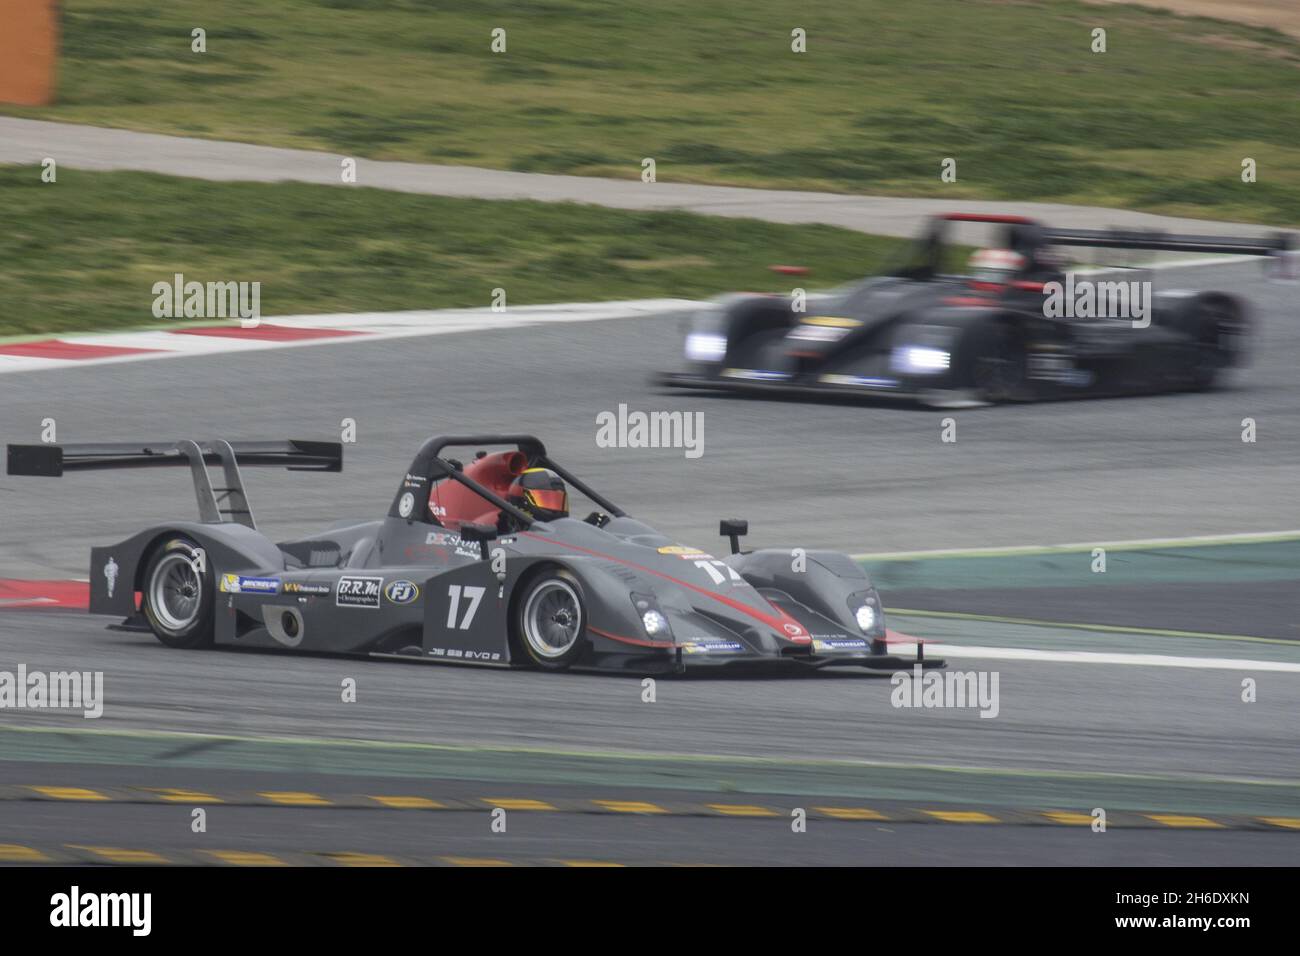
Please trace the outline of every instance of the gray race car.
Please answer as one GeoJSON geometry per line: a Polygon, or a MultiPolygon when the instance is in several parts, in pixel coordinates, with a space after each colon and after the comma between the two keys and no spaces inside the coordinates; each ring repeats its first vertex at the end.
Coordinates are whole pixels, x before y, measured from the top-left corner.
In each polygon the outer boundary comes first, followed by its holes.
{"type": "Polygon", "coordinates": [[[745,521],[720,522],[732,552],[724,559],[673,541],[626,513],[550,458],[539,439],[525,435],[438,436],[425,441],[402,478],[385,518],[338,523],[308,538],[275,543],[257,530],[240,473],[241,464],[337,473],[343,465],[341,444],[303,441],[205,442],[8,446],[8,474],[53,477],[78,470],[174,466],[191,468],[201,520],[163,522],[110,546],[92,548],[90,613],[122,617],[121,627],[150,630],[168,647],[241,646],[562,669],[578,667],[648,674],[747,665],[858,666],[887,670],[942,666],[941,660],[890,656],[881,598],[859,565],[843,554],[805,549],[740,550],[745,521]],[[591,501],[596,508],[582,520],[567,514],[570,488],[591,501]],[[504,446],[502,451],[479,450],[467,465],[443,454],[450,447],[504,446]],[[223,482],[214,488],[207,467],[220,464],[223,482]]]}

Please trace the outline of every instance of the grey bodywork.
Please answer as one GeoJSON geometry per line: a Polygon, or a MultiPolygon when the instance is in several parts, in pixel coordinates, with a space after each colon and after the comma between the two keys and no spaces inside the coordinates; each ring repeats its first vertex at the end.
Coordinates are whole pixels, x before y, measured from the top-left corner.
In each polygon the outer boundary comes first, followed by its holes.
{"type": "MultiPolygon", "coordinates": [[[[451,481],[482,490],[471,477],[475,468],[440,456],[445,446],[515,444],[530,463],[560,468],[531,436],[453,436],[428,439],[400,483],[388,515],[376,520],[338,523],[310,537],[274,543],[246,521],[183,521],[158,524],[112,545],[91,548],[89,612],[120,617],[126,627],[144,626],[138,596],[150,558],[160,549],[183,549],[211,573],[216,592],[214,644],[349,654],[410,656],[437,661],[507,665],[527,661],[514,640],[516,601],[534,574],[560,567],[577,579],[587,614],[583,649],[573,666],[648,673],[744,664],[855,665],[891,669],[912,664],[889,655],[881,599],[860,566],[840,553],[799,549],[770,549],[717,557],[673,541],[625,513],[565,472],[568,482],[606,509],[581,520],[570,516],[543,523],[506,507],[490,540],[472,540],[438,521],[429,511],[430,489],[451,481]],[[648,601],[671,625],[668,634],[648,635],[633,599],[648,601]],[[854,609],[871,604],[876,620],[866,631],[859,628],[854,609]]],[[[240,502],[248,503],[236,474],[240,502]]],[[[218,444],[196,446],[201,454],[218,444]]]]}

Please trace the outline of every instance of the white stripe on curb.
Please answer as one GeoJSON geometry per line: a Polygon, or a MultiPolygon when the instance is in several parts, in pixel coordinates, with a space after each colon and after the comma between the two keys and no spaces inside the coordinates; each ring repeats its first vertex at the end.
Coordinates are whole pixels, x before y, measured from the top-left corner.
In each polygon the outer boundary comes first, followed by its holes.
{"type": "MultiPolygon", "coordinates": [[[[0,341],[0,373],[30,371],[239,352],[506,329],[528,326],[632,318],[693,308],[701,304],[692,300],[666,298],[595,303],[576,303],[515,307],[498,313],[488,308],[269,317],[262,320],[261,327],[349,332],[353,335],[284,340],[239,337],[237,327],[232,327],[233,335],[199,335],[163,330],[65,335],[53,340],[57,344],[128,349],[147,349],[152,351],[132,354],[73,358],[2,354],[7,344],[0,341]]],[[[24,347],[24,343],[8,343],[8,347],[24,347]]]]}

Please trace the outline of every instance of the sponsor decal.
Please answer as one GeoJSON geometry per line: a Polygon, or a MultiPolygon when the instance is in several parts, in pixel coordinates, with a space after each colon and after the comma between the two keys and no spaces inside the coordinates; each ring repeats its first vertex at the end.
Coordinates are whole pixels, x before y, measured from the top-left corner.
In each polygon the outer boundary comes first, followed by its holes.
{"type": "Polygon", "coordinates": [[[783,627],[786,633],[791,636],[796,636],[803,633],[802,628],[795,624],[789,623],[785,623],[783,627]]]}
{"type": "Polygon", "coordinates": [[[119,566],[111,555],[103,568],[106,585],[107,597],[112,598],[114,594],[115,586],[119,571],[119,566]]]}
{"type": "Polygon", "coordinates": [[[852,329],[860,326],[862,322],[855,318],[832,316],[810,316],[802,320],[802,324],[832,328],[852,329]]]}
{"type": "Polygon", "coordinates": [[[420,588],[412,582],[407,580],[396,580],[388,584],[384,590],[384,594],[390,602],[396,605],[408,605],[417,601],[420,595],[420,588]]]}
{"type": "Polygon", "coordinates": [[[435,546],[451,547],[457,555],[477,560],[481,558],[481,552],[477,544],[464,542],[458,534],[447,532],[429,532],[426,537],[425,546],[435,546]]]}
{"type": "Polygon", "coordinates": [[[813,635],[813,647],[817,651],[865,650],[869,643],[864,639],[850,637],[846,635],[813,635]]]}
{"type": "Polygon", "coordinates": [[[834,373],[826,373],[819,376],[818,381],[824,384],[884,388],[896,388],[900,384],[897,379],[834,373]]]}
{"type": "Polygon", "coordinates": [[[1095,376],[1090,370],[1077,368],[1070,356],[1042,351],[1029,352],[1027,359],[1027,376],[1032,379],[1053,382],[1071,387],[1086,388],[1095,383],[1095,376]]]}
{"type": "Polygon", "coordinates": [[[336,592],[336,606],[341,607],[370,608],[380,608],[384,577],[362,576],[344,576],[339,579],[336,592]]]}
{"type": "Polygon", "coordinates": [[[854,329],[861,325],[860,321],[848,318],[820,316],[813,316],[805,319],[788,334],[790,340],[823,343],[836,343],[854,329]]]}
{"type": "Polygon", "coordinates": [[[789,373],[777,371],[750,369],[727,368],[721,373],[724,377],[764,381],[781,380],[790,378],[789,373]]]}
{"type": "Polygon", "coordinates": [[[278,578],[248,577],[233,574],[224,574],[220,586],[220,591],[227,593],[244,593],[279,594],[281,582],[278,578]]]}
{"type": "Polygon", "coordinates": [[[497,662],[503,658],[499,652],[436,648],[431,648],[428,652],[430,656],[451,659],[486,661],[497,662]]]}
{"type": "Polygon", "coordinates": [[[409,518],[413,512],[415,501],[414,495],[410,492],[406,492],[400,499],[398,509],[400,517],[405,518],[409,518]]]}
{"type": "Polygon", "coordinates": [[[696,548],[688,546],[676,545],[669,545],[657,549],[658,553],[668,555],[675,555],[684,558],[710,558],[711,556],[696,548]]]}
{"type": "Polygon", "coordinates": [[[695,641],[684,643],[681,648],[685,654],[735,653],[744,651],[743,645],[734,641],[718,641],[695,641]]]}
{"type": "Polygon", "coordinates": [[[327,583],[285,582],[282,587],[283,593],[312,596],[325,596],[331,593],[331,586],[327,583]]]}

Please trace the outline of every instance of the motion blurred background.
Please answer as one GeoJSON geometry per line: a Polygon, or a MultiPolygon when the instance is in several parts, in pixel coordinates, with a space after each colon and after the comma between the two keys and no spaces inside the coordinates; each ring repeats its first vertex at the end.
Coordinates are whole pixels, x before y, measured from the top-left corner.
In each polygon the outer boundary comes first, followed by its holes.
{"type": "MultiPolygon", "coordinates": [[[[51,417],[64,441],[218,435],[329,438],[344,418],[360,424],[343,476],[252,475],[248,487],[264,529],[285,538],[342,517],[377,515],[418,440],[433,432],[535,430],[565,464],[665,532],[708,547],[719,517],[748,517],[754,546],[807,544],[851,552],[880,580],[894,630],[949,647],[954,666],[1002,671],[1002,714],[894,709],[886,682],[857,674],[815,680],[668,681],[648,706],[636,681],[225,652],[181,655],[63,608],[0,611],[0,665],[105,671],[108,700],[100,722],[43,711],[0,718],[0,860],[292,862],[476,860],[785,863],[1294,863],[1300,822],[1300,762],[1293,733],[1300,700],[1300,537],[1294,499],[1300,442],[1296,285],[1268,283],[1254,263],[1179,271],[1179,285],[1234,291],[1255,303],[1259,349],[1251,372],[1215,393],[962,411],[956,444],[939,442],[942,412],[664,396],[646,378],[680,359],[679,314],[241,354],[0,374],[0,438],[31,443],[51,417]],[[704,412],[705,456],[594,446],[594,415],[622,404],[704,412]],[[480,813],[509,799],[524,808],[507,841],[493,842],[480,813]],[[187,798],[220,797],[212,835],[190,833],[187,798]],[[429,813],[356,803],[364,792],[465,812],[429,813]],[[788,829],[791,807],[828,807],[801,843],[788,829]],[[1084,817],[1100,805],[1118,814],[1115,836],[1095,838],[1084,817]],[[1132,541],[1111,548],[1107,573],[1092,573],[1093,542],[1132,541]],[[360,678],[358,702],[340,706],[340,680],[360,678]],[[1260,682],[1257,702],[1242,701],[1245,678],[1260,682]],[[1258,423],[1258,442],[1241,441],[1244,419],[1258,423]]],[[[1272,231],[1300,223],[1300,5],[1282,0],[1099,2],[1064,0],[749,0],[743,3],[599,0],[227,0],[0,1],[0,353],[63,334],[153,326],[151,286],[174,275],[261,281],[265,316],[484,307],[500,286],[513,306],[789,290],[771,263],[805,266],[810,288],[858,279],[896,249],[934,201],[1047,212],[1059,226],[1181,217],[1217,229],[1272,231]],[[712,193],[670,209],[641,198],[684,185],[751,187],[764,194],[712,193]],[[528,174],[589,177],[563,189],[622,198],[607,204],[552,202],[561,186],[528,174]],[[446,167],[492,184],[492,198],[454,193],[446,167]],[[344,157],[361,162],[356,185],[333,181],[344,157]],[[404,174],[423,176],[424,191],[385,189],[404,174]],[[303,151],[246,155],[247,145],[303,151]]],[[[75,475],[54,486],[0,476],[0,605],[6,583],[84,579],[87,549],[193,507],[183,477],[142,472],[121,485],[75,475]]]]}

